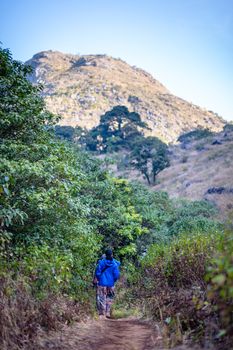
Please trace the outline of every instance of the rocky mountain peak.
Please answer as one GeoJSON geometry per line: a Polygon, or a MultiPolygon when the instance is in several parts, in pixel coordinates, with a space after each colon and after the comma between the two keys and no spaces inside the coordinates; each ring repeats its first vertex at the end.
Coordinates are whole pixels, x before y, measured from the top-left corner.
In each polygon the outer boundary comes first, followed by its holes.
{"type": "Polygon", "coordinates": [[[85,127],[89,129],[95,126],[99,123],[100,116],[117,105],[125,105],[130,111],[134,111],[140,114],[143,121],[146,121],[151,129],[148,133],[158,137],[167,142],[174,142],[181,133],[198,128],[208,128],[213,131],[220,131],[225,123],[223,119],[211,111],[204,110],[197,106],[171,94],[158,80],[144,70],[128,64],[122,60],[105,55],[80,55],[66,54],[56,51],[48,50],[36,54],[25,64],[29,64],[34,68],[34,72],[30,78],[34,83],[39,82],[44,84],[44,95],[48,109],[52,112],[62,116],[61,125],[68,125],[85,127]]]}

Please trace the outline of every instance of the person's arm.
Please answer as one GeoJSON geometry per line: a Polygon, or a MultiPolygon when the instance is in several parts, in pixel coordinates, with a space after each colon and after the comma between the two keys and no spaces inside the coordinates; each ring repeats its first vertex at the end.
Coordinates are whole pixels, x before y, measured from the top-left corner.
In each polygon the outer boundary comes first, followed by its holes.
{"type": "Polygon", "coordinates": [[[103,263],[104,262],[100,261],[97,266],[95,272],[95,276],[98,280],[98,282],[102,273],[103,267],[103,263]]]}
{"type": "Polygon", "coordinates": [[[113,270],[113,274],[114,282],[116,282],[120,277],[120,272],[118,266],[116,265],[113,270]]]}

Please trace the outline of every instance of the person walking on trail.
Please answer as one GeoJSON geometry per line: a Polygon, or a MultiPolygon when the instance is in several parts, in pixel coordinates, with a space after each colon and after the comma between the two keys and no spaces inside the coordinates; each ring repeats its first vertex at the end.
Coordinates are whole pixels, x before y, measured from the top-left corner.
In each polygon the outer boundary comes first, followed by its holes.
{"type": "Polygon", "coordinates": [[[111,316],[110,311],[111,313],[111,308],[115,295],[114,286],[115,282],[119,279],[120,275],[119,267],[121,263],[113,258],[113,253],[111,249],[107,249],[105,252],[105,258],[99,260],[98,264],[95,271],[95,278],[97,282],[96,298],[98,311],[100,318],[105,317],[110,318],[111,316]]]}

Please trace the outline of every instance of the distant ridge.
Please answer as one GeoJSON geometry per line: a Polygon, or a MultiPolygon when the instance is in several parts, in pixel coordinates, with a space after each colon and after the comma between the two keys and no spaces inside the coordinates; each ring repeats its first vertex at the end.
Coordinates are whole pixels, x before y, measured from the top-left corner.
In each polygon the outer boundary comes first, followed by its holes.
{"type": "Polygon", "coordinates": [[[138,112],[143,120],[147,122],[151,130],[149,134],[156,136],[167,142],[174,142],[180,134],[197,128],[207,128],[215,132],[221,131],[225,123],[223,119],[213,112],[202,109],[197,106],[171,94],[163,85],[144,70],[128,64],[120,59],[116,59],[105,55],[74,55],[48,50],[36,54],[25,63],[31,65],[35,70],[30,79],[34,82],[41,82],[44,86],[44,95],[48,109],[54,113],[63,115],[60,124],[85,127],[89,129],[98,124],[101,115],[116,105],[126,105],[129,110],[138,112]]]}

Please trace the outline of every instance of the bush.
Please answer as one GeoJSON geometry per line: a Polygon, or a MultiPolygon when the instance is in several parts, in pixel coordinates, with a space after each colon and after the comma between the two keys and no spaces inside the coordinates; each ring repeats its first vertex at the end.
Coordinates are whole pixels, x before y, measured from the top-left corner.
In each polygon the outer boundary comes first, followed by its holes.
{"type": "Polygon", "coordinates": [[[219,321],[219,331],[217,335],[218,338],[224,338],[228,341],[228,345],[232,344],[233,338],[233,253],[233,234],[231,231],[227,231],[218,244],[216,253],[211,261],[207,271],[206,278],[208,285],[208,299],[212,304],[218,315],[219,321]]]}
{"type": "Polygon", "coordinates": [[[213,253],[222,234],[213,232],[207,234],[197,233],[190,235],[184,234],[180,235],[168,244],[152,245],[146,255],[141,262],[142,265],[138,276],[135,291],[136,295],[142,301],[142,305],[146,312],[149,316],[161,321],[163,325],[170,334],[178,333],[177,342],[181,340],[180,336],[186,332],[188,333],[195,332],[203,335],[205,327],[205,320],[212,311],[211,307],[206,298],[206,286],[205,278],[206,269],[211,260],[213,253]]]}
{"type": "Polygon", "coordinates": [[[213,135],[215,134],[208,129],[197,129],[183,134],[178,137],[177,141],[182,142],[183,144],[183,142],[187,143],[192,141],[195,140],[199,140],[213,135]]]}
{"type": "Polygon", "coordinates": [[[189,202],[184,200],[170,199],[167,193],[163,192],[150,191],[147,187],[139,183],[135,182],[131,184],[132,191],[131,194],[136,212],[139,213],[142,219],[142,226],[146,229],[145,233],[137,238],[137,251],[139,256],[146,252],[148,247],[153,243],[163,244],[170,241],[179,234],[186,233],[190,235],[197,232],[201,232],[204,234],[212,231],[216,231],[220,226],[219,222],[213,219],[216,213],[216,207],[205,201],[197,201],[189,202]]]}
{"type": "Polygon", "coordinates": [[[61,139],[65,139],[69,141],[74,141],[75,128],[74,128],[71,126],[64,126],[56,125],[54,129],[55,133],[56,136],[61,139]]]}
{"type": "Polygon", "coordinates": [[[8,270],[5,275],[1,274],[0,281],[0,296],[1,300],[0,323],[0,346],[1,350],[34,348],[37,349],[37,335],[52,330],[60,330],[64,323],[68,324],[74,321],[78,321],[91,311],[90,304],[73,301],[64,296],[51,294],[46,296],[43,300],[36,299],[33,295],[30,285],[20,276],[16,279],[12,279],[8,270]]]}
{"type": "Polygon", "coordinates": [[[226,132],[230,132],[233,131],[233,124],[229,124],[231,123],[227,124],[226,124],[223,129],[225,133],[226,132]]]}

